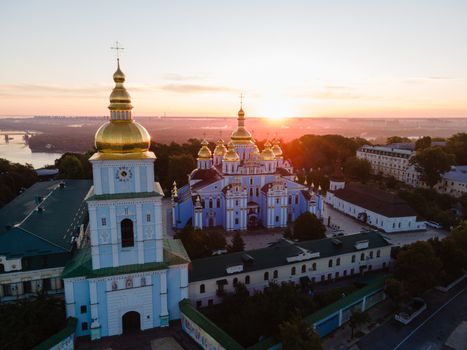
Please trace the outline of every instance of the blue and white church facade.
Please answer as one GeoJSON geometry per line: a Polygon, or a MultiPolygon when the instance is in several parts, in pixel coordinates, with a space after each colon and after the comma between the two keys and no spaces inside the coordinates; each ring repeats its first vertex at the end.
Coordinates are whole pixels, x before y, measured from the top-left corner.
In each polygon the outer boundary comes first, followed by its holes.
{"type": "Polygon", "coordinates": [[[219,140],[213,152],[208,147],[208,142],[203,141],[197,160],[197,168],[188,175],[188,184],[178,189],[175,183],[172,192],[172,224],[174,228],[181,229],[191,220],[194,228],[201,229],[212,227],[221,227],[228,231],[237,230],[245,230],[259,226],[267,228],[284,228],[301,214],[308,211],[322,219],[324,206],[323,199],[319,191],[298,182],[290,161],[285,160],[278,140],[266,143],[264,149],[260,151],[250,133],[245,127],[245,113],[241,107],[238,116],[238,128],[232,133],[230,141],[226,147],[223,140],[219,140]]]}
{"type": "Polygon", "coordinates": [[[93,186],[87,196],[90,246],[81,248],[64,270],[63,275],[67,316],[78,318],[77,336],[90,335],[92,339],[120,334],[132,328],[143,330],[151,328],[168,326],[170,320],[180,318],[179,301],[188,297],[188,265],[190,261],[180,241],[164,238],[162,219],[162,202],[163,193],[159,184],[154,181],[154,153],[149,151],[150,137],[146,129],[132,119],[130,97],[123,84],[125,77],[119,66],[114,75],[115,87],[110,97],[110,120],[97,131],[95,140],[97,151],[90,159],[93,169],[93,186]]]}

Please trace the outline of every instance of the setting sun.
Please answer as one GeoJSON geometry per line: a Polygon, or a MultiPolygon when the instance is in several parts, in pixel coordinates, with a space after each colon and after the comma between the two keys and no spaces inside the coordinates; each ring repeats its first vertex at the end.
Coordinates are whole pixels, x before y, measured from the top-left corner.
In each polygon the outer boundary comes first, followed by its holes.
{"type": "Polygon", "coordinates": [[[277,95],[278,96],[269,96],[263,99],[260,104],[258,110],[258,115],[264,118],[272,120],[282,120],[282,119],[294,116],[295,112],[295,108],[293,102],[277,95]]]}

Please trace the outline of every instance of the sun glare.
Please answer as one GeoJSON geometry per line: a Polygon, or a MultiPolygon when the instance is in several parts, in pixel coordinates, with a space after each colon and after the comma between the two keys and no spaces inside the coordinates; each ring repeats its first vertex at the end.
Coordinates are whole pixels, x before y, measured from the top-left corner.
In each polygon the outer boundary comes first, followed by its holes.
{"type": "Polygon", "coordinates": [[[294,115],[294,107],[292,101],[285,99],[281,97],[274,97],[265,99],[261,105],[258,113],[261,117],[266,118],[270,120],[276,121],[284,119],[290,117],[294,115]]]}

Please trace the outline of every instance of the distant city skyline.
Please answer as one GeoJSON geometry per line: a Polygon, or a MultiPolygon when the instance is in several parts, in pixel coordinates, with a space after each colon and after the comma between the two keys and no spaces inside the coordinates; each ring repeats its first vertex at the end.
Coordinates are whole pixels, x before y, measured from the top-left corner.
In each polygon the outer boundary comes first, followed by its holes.
{"type": "Polygon", "coordinates": [[[108,96],[113,85],[112,75],[116,67],[115,53],[110,48],[117,39],[125,49],[121,57],[121,66],[127,77],[126,85],[132,97],[135,116],[234,116],[238,110],[240,93],[246,95],[244,104],[247,117],[283,118],[290,117],[467,117],[467,1],[461,1],[340,1],[184,1],[178,2],[142,1],[17,1],[7,0],[0,3],[0,48],[0,115],[65,115],[82,116],[107,115],[108,96]]]}

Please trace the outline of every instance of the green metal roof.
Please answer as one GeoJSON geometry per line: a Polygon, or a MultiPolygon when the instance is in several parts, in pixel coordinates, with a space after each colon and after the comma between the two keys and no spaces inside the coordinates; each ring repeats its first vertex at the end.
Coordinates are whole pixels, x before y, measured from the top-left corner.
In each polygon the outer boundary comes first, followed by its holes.
{"type": "Polygon", "coordinates": [[[68,278],[81,277],[94,278],[107,276],[127,274],[139,272],[160,270],[168,268],[168,266],[178,264],[186,264],[190,261],[186,252],[180,240],[164,240],[164,262],[154,262],[142,264],[135,264],[116,267],[110,267],[92,270],[92,264],[91,249],[88,247],[78,250],[76,254],[70,262],[66,265],[61,278],[68,278]]]}
{"type": "Polygon", "coordinates": [[[157,197],[162,195],[159,193],[154,191],[152,192],[142,192],[118,193],[112,194],[92,195],[87,199],[88,201],[99,200],[112,200],[121,199],[142,198],[157,197]]]}
{"type": "Polygon", "coordinates": [[[356,242],[364,240],[369,240],[369,249],[384,247],[390,245],[381,234],[374,232],[365,232],[357,234],[339,237],[341,244],[336,246],[333,242],[333,238],[301,242],[293,242],[282,240],[266,248],[259,249],[216,256],[193,260],[191,264],[191,268],[189,272],[189,278],[190,282],[217,278],[228,276],[226,268],[230,266],[243,265],[243,269],[242,273],[277,267],[289,264],[295,264],[296,262],[287,263],[287,257],[296,256],[303,252],[300,248],[320,253],[319,259],[353,252],[358,253],[355,247],[356,242]],[[242,256],[246,253],[253,258],[253,262],[246,264],[243,263],[242,256]]]}
{"type": "Polygon", "coordinates": [[[93,188],[87,201],[102,200],[116,200],[121,199],[142,198],[159,197],[164,195],[163,191],[159,183],[155,181],[154,186],[154,191],[148,192],[134,192],[124,193],[106,194],[96,195],[93,188]]]}
{"type": "Polygon", "coordinates": [[[384,276],[379,276],[373,279],[373,281],[364,287],[335,302],[319,310],[312,314],[305,317],[304,320],[308,325],[313,326],[317,322],[337,312],[341,309],[345,308],[361,300],[364,296],[372,293],[384,288],[385,281],[389,278],[389,275],[382,275],[384,276]]]}
{"type": "Polygon", "coordinates": [[[187,317],[194,322],[200,327],[214,339],[225,348],[229,350],[242,350],[246,349],[237,342],[224,331],[215,324],[195,308],[193,307],[188,299],[185,299],[179,302],[179,306],[182,313],[187,317]]]}
{"type": "Polygon", "coordinates": [[[85,222],[87,215],[87,211],[84,199],[92,184],[91,180],[64,180],[64,187],[60,186],[61,180],[35,184],[14,200],[0,210],[0,253],[8,258],[25,257],[70,252],[72,247],[73,240],[79,233],[79,226],[85,222]],[[43,199],[38,205],[36,200],[38,196],[43,199]],[[38,206],[43,211],[37,211],[38,206]]]}

